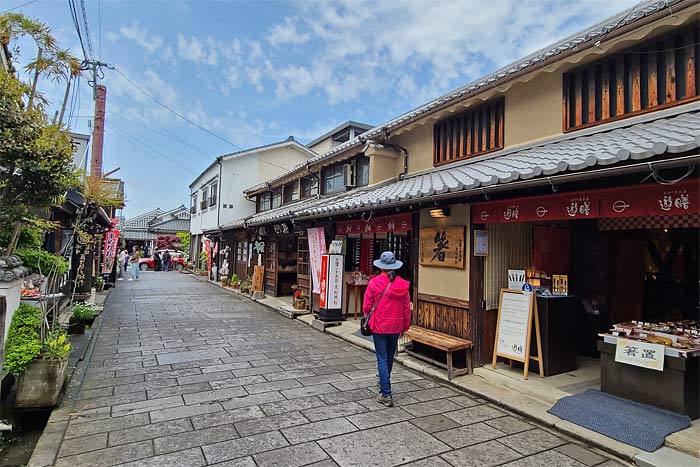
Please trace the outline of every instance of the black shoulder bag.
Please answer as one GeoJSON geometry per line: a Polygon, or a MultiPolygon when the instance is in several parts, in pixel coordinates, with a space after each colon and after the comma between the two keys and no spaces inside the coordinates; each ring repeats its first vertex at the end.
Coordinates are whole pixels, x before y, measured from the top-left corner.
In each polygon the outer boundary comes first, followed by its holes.
{"type": "Polygon", "coordinates": [[[369,336],[373,335],[373,332],[369,326],[369,322],[371,317],[373,313],[376,309],[381,300],[389,288],[392,282],[389,282],[381,294],[375,302],[371,310],[367,315],[363,316],[361,320],[360,327],[361,334],[365,336],[369,336]]]}

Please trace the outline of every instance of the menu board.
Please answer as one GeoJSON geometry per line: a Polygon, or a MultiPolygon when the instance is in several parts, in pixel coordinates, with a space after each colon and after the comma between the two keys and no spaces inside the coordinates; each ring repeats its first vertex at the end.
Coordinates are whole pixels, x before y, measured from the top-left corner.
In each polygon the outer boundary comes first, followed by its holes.
{"type": "Polygon", "coordinates": [[[530,334],[531,304],[532,295],[526,295],[521,292],[503,289],[501,293],[497,328],[496,343],[496,354],[515,360],[524,361],[526,357],[527,345],[530,334]]]}

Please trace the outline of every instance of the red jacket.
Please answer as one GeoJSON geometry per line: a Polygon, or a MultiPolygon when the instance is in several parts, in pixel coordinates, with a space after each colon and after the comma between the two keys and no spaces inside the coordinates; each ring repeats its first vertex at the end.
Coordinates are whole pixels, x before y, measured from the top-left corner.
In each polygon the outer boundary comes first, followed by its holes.
{"type": "MultiPolygon", "coordinates": [[[[396,277],[380,301],[370,319],[369,326],[375,334],[397,334],[405,332],[409,329],[411,321],[409,287],[411,283],[399,277],[396,277]]],[[[386,272],[371,279],[367,287],[363,303],[363,311],[365,315],[369,313],[389,282],[389,278],[386,272]]]]}

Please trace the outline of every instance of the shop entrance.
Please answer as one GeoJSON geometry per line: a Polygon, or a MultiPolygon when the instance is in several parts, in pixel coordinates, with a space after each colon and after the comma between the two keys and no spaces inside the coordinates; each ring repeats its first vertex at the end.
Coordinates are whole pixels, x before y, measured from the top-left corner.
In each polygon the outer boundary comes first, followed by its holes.
{"type": "Polygon", "coordinates": [[[266,241],[265,252],[265,291],[266,295],[278,297],[283,296],[290,297],[290,302],[293,295],[293,290],[292,286],[297,284],[297,238],[291,235],[289,236],[280,236],[266,241]]]}

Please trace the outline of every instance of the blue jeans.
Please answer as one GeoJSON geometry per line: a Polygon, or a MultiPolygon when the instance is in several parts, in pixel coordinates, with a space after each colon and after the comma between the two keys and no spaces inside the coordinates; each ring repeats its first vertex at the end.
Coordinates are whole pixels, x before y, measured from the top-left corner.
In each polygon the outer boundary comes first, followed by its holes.
{"type": "Polygon", "coordinates": [[[138,262],[134,262],[136,263],[131,263],[131,278],[135,280],[139,279],[139,272],[140,274],[139,266],[138,262]]]}
{"type": "Polygon", "coordinates": [[[377,362],[380,385],[380,390],[383,395],[389,397],[392,395],[390,377],[393,365],[394,358],[397,350],[399,334],[373,334],[373,338],[377,362]]]}
{"type": "Polygon", "coordinates": [[[162,268],[162,270],[167,272],[169,268],[169,261],[163,261],[162,268]]]}

